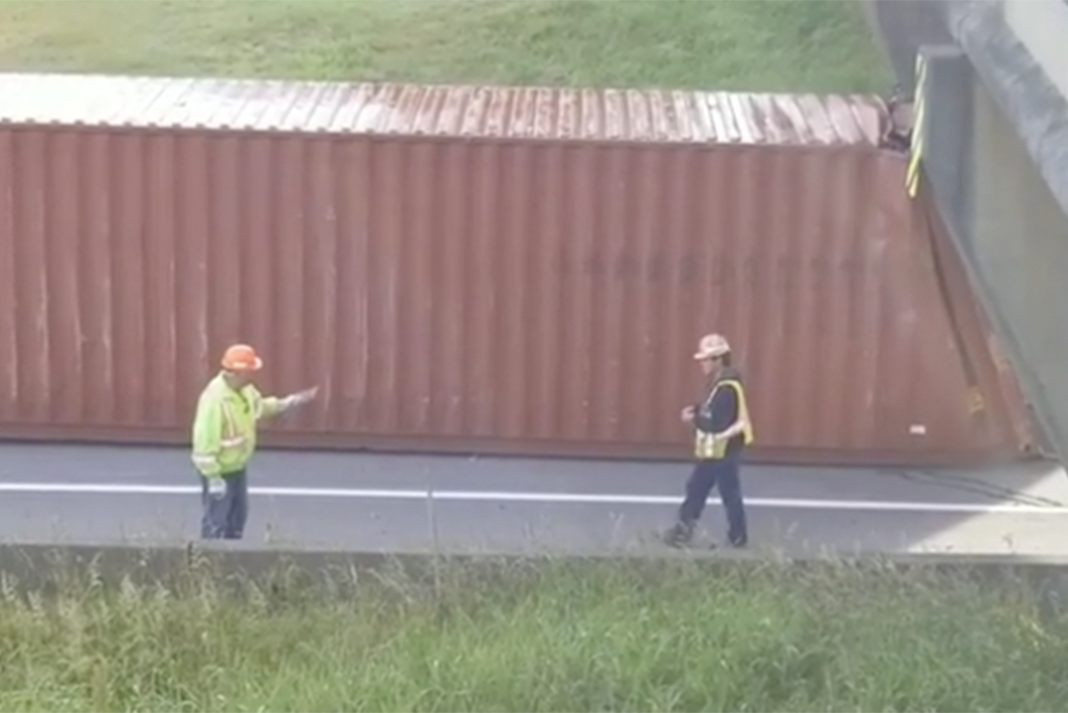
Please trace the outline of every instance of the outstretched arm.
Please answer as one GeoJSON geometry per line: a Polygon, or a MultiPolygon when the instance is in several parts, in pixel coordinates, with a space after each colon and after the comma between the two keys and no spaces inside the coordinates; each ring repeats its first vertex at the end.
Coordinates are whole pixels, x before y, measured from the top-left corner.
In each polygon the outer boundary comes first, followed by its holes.
{"type": "Polygon", "coordinates": [[[294,408],[309,402],[315,398],[319,387],[313,387],[284,397],[270,396],[262,397],[259,413],[259,418],[268,419],[279,415],[294,408]]]}

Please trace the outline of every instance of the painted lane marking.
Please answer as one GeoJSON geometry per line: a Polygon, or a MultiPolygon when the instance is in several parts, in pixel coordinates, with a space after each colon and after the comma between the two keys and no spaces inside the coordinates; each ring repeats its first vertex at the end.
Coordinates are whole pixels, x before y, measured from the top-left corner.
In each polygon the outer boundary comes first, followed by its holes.
{"type": "MultiPolygon", "coordinates": [[[[374,500],[425,500],[431,497],[437,501],[480,502],[510,502],[615,505],[678,505],[682,496],[668,496],[600,493],[574,493],[396,489],[267,487],[250,487],[250,494],[269,497],[374,500]]],[[[785,509],[992,514],[1068,515],[1068,506],[1042,506],[1001,503],[945,503],[900,501],[769,498],[752,498],[745,500],[748,507],[785,509]]],[[[191,486],[90,483],[32,483],[0,482],[0,493],[13,493],[105,495],[199,495],[200,487],[191,486]]],[[[709,498],[710,504],[720,502],[715,498],[709,498]]]]}

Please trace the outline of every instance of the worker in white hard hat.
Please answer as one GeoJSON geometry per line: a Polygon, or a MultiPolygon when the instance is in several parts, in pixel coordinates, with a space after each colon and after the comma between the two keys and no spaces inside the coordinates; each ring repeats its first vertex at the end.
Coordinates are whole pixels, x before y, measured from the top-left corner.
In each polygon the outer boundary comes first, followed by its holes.
{"type": "Polygon", "coordinates": [[[746,518],[740,482],[740,464],[743,453],[754,439],[741,375],[731,362],[731,349],[726,339],[718,334],[709,334],[702,338],[693,357],[699,364],[708,381],[702,400],[698,403],[684,408],[681,415],[682,421],[693,426],[696,464],[686,486],[685,498],[678,511],[678,522],[665,534],[665,539],[671,546],[682,546],[689,543],[712,490],[717,486],[725,509],[728,527],[727,540],[732,547],[744,547],[748,541],[746,518]]]}

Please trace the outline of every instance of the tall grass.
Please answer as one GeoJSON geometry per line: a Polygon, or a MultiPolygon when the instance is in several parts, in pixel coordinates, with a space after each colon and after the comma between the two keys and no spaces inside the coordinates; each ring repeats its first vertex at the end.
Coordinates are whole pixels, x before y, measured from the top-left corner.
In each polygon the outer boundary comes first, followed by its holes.
{"type": "Polygon", "coordinates": [[[207,570],[183,574],[169,585],[106,585],[94,577],[70,579],[58,592],[28,594],[6,585],[0,597],[0,709],[7,711],[633,711],[844,711],[1058,711],[1068,706],[1068,621],[1038,616],[1034,594],[1022,584],[993,585],[967,576],[839,566],[795,570],[782,565],[705,567],[693,562],[542,562],[486,570],[448,563],[430,582],[398,571],[337,573],[315,585],[287,573],[233,589],[207,570]]]}

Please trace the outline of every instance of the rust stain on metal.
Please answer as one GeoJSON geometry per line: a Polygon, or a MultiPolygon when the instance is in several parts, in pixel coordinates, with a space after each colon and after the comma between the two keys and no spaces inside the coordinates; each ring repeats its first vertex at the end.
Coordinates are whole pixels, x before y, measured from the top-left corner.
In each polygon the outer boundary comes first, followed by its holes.
{"type": "Polygon", "coordinates": [[[729,335],[747,376],[758,437],[757,458],[796,462],[962,462],[1015,456],[1032,445],[1032,427],[1013,377],[994,357],[993,338],[971,295],[956,256],[921,202],[904,196],[902,158],[877,150],[881,104],[874,98],[267,83],[53,77],[0,76],[0,436],[168,442],[185,440],[196,397],[227,343],[248,340],[266,355],[265,388],[281,391],[323,383],[323,399],[305,414],[271,429],[269,440],[290,445],[460,450],[565,455],[687,457],[687,436],[676,415],[700,385],[690,357],[696,338],[713,329],[729,335]],[[46,99],[66,87],[67,104],[46,99]]]}
{"type": "Polygon", "coordinates": [[[602,141],[784,145],[876,145],[884,106],[878,97],[633,90],[604,90],[516,87],[457,87],[203,79],[166,79],[122,76],[0,73],[0,125],[73,126],[158,129],[205,129],[427,137],[479,136],[484,138],[562,140],[572,138],[602,141]]]}

